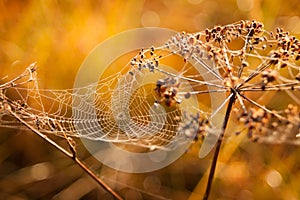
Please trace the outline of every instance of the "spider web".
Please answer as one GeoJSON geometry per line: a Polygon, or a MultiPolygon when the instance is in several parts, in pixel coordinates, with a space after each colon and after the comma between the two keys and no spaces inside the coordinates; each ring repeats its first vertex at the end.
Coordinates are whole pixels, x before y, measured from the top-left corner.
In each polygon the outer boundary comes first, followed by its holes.
{"type": "MultiPolygon", "coordinates": [[[[243,113],[249,113],[248,107],[255,107],[261,109],[270,114],[278,120],[287,121],[296,126],[299,126],[299,115],[292,119],[284,114],[282,110],[275,111],[264,103],[266,98],[281,93],[287,94],[290,102],[299,104],[299,64],[298,66],[300,44],[296,37],[292,36],[280,29],[275,34],[264,30],[261,23],[253,21],[243,21],[225,26],[219,26],[192,34],[180,33],[171,38],[164,45],[143,50],[137,55],[119,71],[101,79],[96,83],[79,88],[60,90],[53,90],[39,89],[36,77],[35,64],[31,65],[25,72],[13,80],[1,85],[1,99],[0,126],[12,128],[25,128],[17,121],[3,108],[4,103],[8,103],[14,112],[29,124],[46,134],[84,138],[92,140],[130,144],[150,148],[172,149],[174,144],[180,143],[190,139],[196,139],[200,136],[218,135],[221,130],[222,114],[231,96],[230,90],[236,89],[238,94],[236,101],[243,113]],[[159,95],[154,91],[157,80],[166,79],[175,79],[180,83],[177,88],[176,83],[166,84],[166,88],[178,89],[174,97],[166,99],[166,94],[159,95]],[[179,71],[168,70],[160,65],[164,60],[177,55],[181,56],[184,61],[179,71]],[[216,94],[230,94],[216,104],[212,105],[216,94]],[[166,103],[171,102],[171,106],[166,103]]],[[[265,132],[259,137],[266,138],[274,137],[272,141],[286,142],[294,139],[298,132],[294,132],[291,137],[278,140],[283,135],[275,136],[269,126],[270,131],[265,132]]]]}
{"type": "MultiPolygon", "coordinates": [[[[62,137],[66,135],[73,137],[77,137],[108,142],[125,143],[133,144],[138,146],[171,149],[170,141],[176,138],[176,142],[183,141],[186,139],[182,133],[178,132],[179,126],[184,124],[184,120],[188,120],[188,115],[183,116],[184,110],[177,106],[170,108],[166,111],[164,107],[155,103],[156,98],[154,92],[148,92],[149,88],[139,88],[142,79],[153,76],[152,72],[142,71],[131,69],[137,72],[134,76],[128,73],[125,75],[119,72],[86,87],[63,90],[50,90],[37,88],[38,86],[35,69],[35,65],[31,65],[20,77],[20,79],[9,82],[7,87],[3,86],[1,100],[10,104],[16,114],[32,126],[37,128],[41,132],[62,137]],[[93,116],[94,111],[98,114],[93,116]]],[[[16,120],[7,112],[3,110],[0,115],[0,126],[10,128],[27,128],[16,120]]],[[[151,90],[153,90],[153,83],[151,90]]]]}

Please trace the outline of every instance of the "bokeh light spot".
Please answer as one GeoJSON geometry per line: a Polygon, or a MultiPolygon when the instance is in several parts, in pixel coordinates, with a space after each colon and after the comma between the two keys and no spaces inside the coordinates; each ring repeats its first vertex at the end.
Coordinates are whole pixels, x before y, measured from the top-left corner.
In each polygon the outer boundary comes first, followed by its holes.
{"type": "Polygon", "coordinates": [[[145,12],[144,12],[141,18],[141,24],[145,27],[156,27],[160,25],[160,18],[158,14],[156,12],[152,11],[147,11],[145,12]]]}
{"type": "Polygon", "coordinates": [[[272,170],[268,172],[265,178],[268,185],[273,188],[276,187],[280,186],[281,182],[282,182],[282,178],[281,174],[277,171],[276,170],[272,170]]]}
{"type": "Polygon", "coordinates": [[[31,170],[31,174],[32,178],[36,180],[37,181],[43,180],[48,178],[50,176],[51,172],[51,166],[47,163],[40,163],[38,164],[37,164],[33,166],[32,166],[31,170]]]}

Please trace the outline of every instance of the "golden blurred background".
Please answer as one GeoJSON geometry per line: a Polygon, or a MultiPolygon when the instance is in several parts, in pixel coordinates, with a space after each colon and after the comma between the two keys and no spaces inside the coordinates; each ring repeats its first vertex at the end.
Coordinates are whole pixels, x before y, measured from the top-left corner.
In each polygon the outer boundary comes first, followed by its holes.
{"type": "MultiPolygon", "coordinates": [[[[219,24],[223,25],[244,19],[253,19],[263,22],[266,30],[274,31],[276,27],[281,27],[296,35],[300,36],[300,5],[298,0],[285,1],[281,0],[168,0],[154,1],[132,0],[128,1],[114,0],[85,1],[73,0],[44,0],[40,1],[28,0],[0,0],[0,77],[13,77],[23,71],[30,63],[37,62],[40,88],[54,88],[61,89],[72,88],[77,71],[84,59],[95,46],[107,38],[123,31],[141,27],[154,26],[189,32],[201,31],[219,24]]],[[[106,193],[78,167],[51,146],[29,132],[2,129],[0,137],[0,199],[113,199],[110,195],[106,193]]],[[[300,168],[299,147],[286,145],[265,145],[252,143],[240,136],[229,137],[226,142],[219,161],[217,174],[210,199],[300,199],[300,168]]],[[[82,146],[80,157],[84,158],[89,167],[98,172],[104,179],[111,186],[126,199],[201,199],[207,179],[205,174],[210,166],[211,155],[204,159],[200,160],[197,155],[198,148],[195,144],[190,150],[176,162],[161,170],[143,174],[131,174],[118,172],[103,166],[86,152],[82,146]]],[[[64,141],[57,141],[64,145],[64,141]]]]}

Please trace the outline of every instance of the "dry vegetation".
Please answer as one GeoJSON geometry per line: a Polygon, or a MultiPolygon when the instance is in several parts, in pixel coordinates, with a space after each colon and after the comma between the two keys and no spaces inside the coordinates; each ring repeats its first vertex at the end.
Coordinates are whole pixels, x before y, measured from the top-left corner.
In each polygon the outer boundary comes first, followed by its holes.
{"type": "MultiPolygon", "coordinates": [[[[19,74],[35,60],[38,64],[38,75],[35,79],[41,88],[55,88],[62,89],[71,88],[78,68],[83,60],[94,46],[108,37],[121,31],[144,26],[159,26],[188,32],[179,34],[167,43],[167,47],[184,57],[180,66],[186,66],[184,63],[193,59],[190,55],[201,55],[198,48],[207,50],[206,58],[213,59],[221,73],[220,78],[223,85],[215,85],[221,92],[225,92],[228,96],[226,103],[231,104],[235,100],[235,109],[230,109],[232,116],[228,123],[225,138],[219,157],[210,199],[299,199],[299,151],[297,137],[299,126],[299,112],[297,107],[299,96],[299,42],[294,35],[300,34],[298,1],[286,3],[279,1],[256,1],[229,1],[223,6],[223,1],[166,1],[123,1],[102,1],[97,3],[65,1],[61,3],[57,1],[42,2],[36,1],[1,1],[0,50],[1,69],[0,78],[1,100],[6,100],[6,95],[18,95],[3,93],[7,86],[6,82],[19,74]],[[242,18],[252,20],[232,24],[242,18]],[[231,24],[224,27],[216,24],[231,24]],[[261,21],[265,26],[257,22],[252,19],[261,21]],[[236,42],[236,37],[242,40],[236,42]]],[[[0,143],[0,199],[112,199],[111,195],[85,174],[77,165],[46,142],[41,140],[29,131],[1,128],[0,143]]],[[[204,194],[213,153],[202,159],[197,158],[201,142],[195,143],[182,157],[169,166],[154,172],[139,174],[123,173],[104,166],[87,152],[79,139],[65,140],[68,136],[62,134],[63,138],[49,135],[57,144],[72,152],[75,140],[77,156],[116,192],[126,199],[200,199],[204,194]]],[[[156,83],[157,103],[169,107],[176,106],[180,99],[190,99],[190,92],[180,93],[179,84],[169,77],[156,83]]],[[[132,69],[144,70],[134,63],[153,63],[149,66],[150,71],[157,71],[156,61],[163,62],[165,55],[159,56],[156,49],[145,50],[145,56],[137,55],[132,63],[132,69]]],[[[27,111],[22,101],[8,102],[12,111],[22,118],[27,111]]],[[[196,129],[200,138],[206,134],[209,124],[202,114],[200,129],[196,129]]],[[[9,111],[8,107],[1,103],[1,109],[9,111]]],[[[54,126],[49,123],[47,131],[54,126]]],[[[32,124],[39,128],[36,120],[32,124]]],[[[23,79],[15,81],[21,84],[23,79]]],[[[31,73],[24,76],[30,78],[31,73]]],[[[17,85],[11,83],[9,87],[17,85]]],[[[72,158],[73,154],[67,154],[72,158]]]]}

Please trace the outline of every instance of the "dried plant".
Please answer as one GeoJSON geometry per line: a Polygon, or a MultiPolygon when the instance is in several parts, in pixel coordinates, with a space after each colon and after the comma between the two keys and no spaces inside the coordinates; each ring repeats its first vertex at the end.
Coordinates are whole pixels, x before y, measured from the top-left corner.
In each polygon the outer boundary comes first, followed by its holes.
{"type": "MultiPolygon", "coordinates": [[[[15,79],[0,86],[0,124],[4,127],[20,128],[20,122],[39,135],[70,157],[74,159],[76,163],[82,166],[76,156],[76,149],[72,137],[76,137],[141,147],[149,151],[157,149],[171,150],[188,139],[196,141],[204,139],[200,156],[204,156],[212,149],[211,140],[216,142],[215,149],[206,190],[203,199],[208,199],[211,188],[219,153],[231,113],[243,127],[234,134],[241,134],[246,133],[251,141],[275,144],[279,143],[300,144],[299,135],[300,122],[299,105],[300,70],[299,66],[300,54],[300,40],[279,28],[274,32],[265,31],[262,23],[255,21],[241,21],[236,23],[223,26],[219,26],[192,34],[183,32],[172,37],[164,45],[141,50],[128,64],[118,72],[103,78],[98,82],[82,88],[76,88],[72,90],[46,90],[38,88],[36,76],[36,64],[32,65],[22,74],[15,79]],[[67,140],[72,153],[66,152],[43,134],[54,134],[67,140]],[[172,57],[179,57],[183,58],[183,63],[178,72],[169,70],[163,67],[163,63],[172,63],[172,57]],[[92,116],[88,122],[80,119],[89,114],[87,111],[96,105],[96,117],[92,116]],[[147,78],[155,79],[155,83],[151,87],[141,86],[147,78]],[[285,100],[279,105],[272,103],[271,99],[280,97],[285,100]],[[216,105],[213,101],[215,95],[221,94],[222,99],[216,105]],[[8,97],[11,90],[14,94],[14,98],[8,97]],[[95,95],[92,91],[96,91],[96,98],[90,98],[95,95]],[[15,117],[18,121],[14,121],[10,116],[15,117]],[[101,130],[96,130],[100,123],[101,130]]],[[[107,188],[96,176],[98,183],[107,188]]],[[[114,196],[119,198],[114,192],[108,189],[114,196]]]]}

